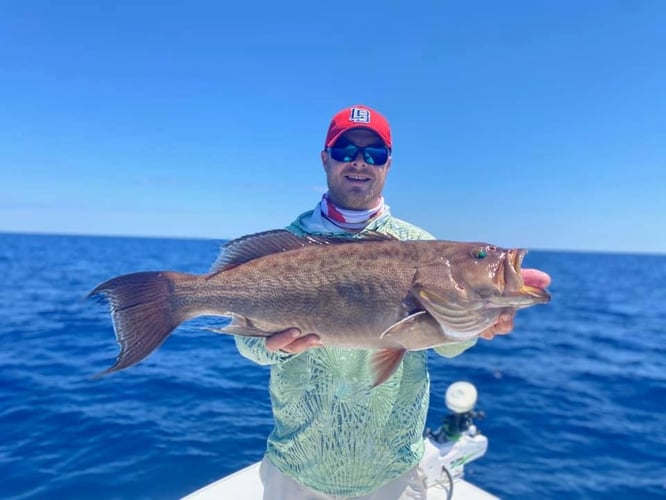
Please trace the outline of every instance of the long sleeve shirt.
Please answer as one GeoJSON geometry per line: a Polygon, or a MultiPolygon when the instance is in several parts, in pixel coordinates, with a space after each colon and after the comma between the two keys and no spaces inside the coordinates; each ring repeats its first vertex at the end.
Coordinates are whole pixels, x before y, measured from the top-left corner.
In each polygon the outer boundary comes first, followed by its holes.
{"type": "MultiPolygon", "coordinates": [[[[366,495],[411,469],[420,461],[424,451],[423,433],[429,401],[429,375],[427,365],[427,351],[409,351],[394,374],[384,383],[373,388],[369,358],[373,351],[325,347],[311,349],[299,354],[267,351],[264,339],[235,336],[239,353],[257,363],[271,366],[269,389],[275,422],[275,426],[268,439],[266,456],[279,470],[308,487],[332,495],[350,497],[366,495]]],[[[300,215],[287,229],[297,234],[334,234],[361,237],[364,230],[385,233],[403,240],[434,239],[432,235],[421,229],[391,216],[387,206],[384,213],[359,234],[345,233],[322,216],[318,208],[300,215]]],[[[435,348],[439,354],[448,357],[457,355],[474,344],[473,340],[435,348]]]]}

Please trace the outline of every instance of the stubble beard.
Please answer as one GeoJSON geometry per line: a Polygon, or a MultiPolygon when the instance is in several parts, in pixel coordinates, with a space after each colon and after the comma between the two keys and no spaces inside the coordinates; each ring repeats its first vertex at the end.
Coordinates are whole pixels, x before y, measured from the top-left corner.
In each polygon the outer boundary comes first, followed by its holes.
{"type": "Polygon", "coordinates": [[[368,191],[357,189],[356,188],[328,191],[332,202],[341,208],[352,210],[364,210],[369,209],[375,206],[381,196],[381,185],[375,185],[368,191]]]}

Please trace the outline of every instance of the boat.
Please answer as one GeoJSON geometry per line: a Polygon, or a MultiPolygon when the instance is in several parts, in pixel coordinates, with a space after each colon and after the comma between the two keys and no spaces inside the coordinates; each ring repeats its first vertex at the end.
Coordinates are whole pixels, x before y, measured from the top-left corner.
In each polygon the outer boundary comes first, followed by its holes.
{"type": "MultiPolygon", "coordinates": [[[[445,403],[450,412],[444,419],[440,427],[436,430],[426,429],[424,434],[425,452],[421,463],[427,478],[428,490],[427,500],[499,500],[497,497],[464,479],[464,465],[483,456],[487,450],[488,440],[479,430],[472,420],[482,415],[474,410],[477,399],[477,390],[470,382],[460,381],[449,385],[445,395],[445,403]]],[[[263,486],[259,476],[260,461],[205,486],[186,496],[181,500],[218,500],[222,499],[263,500],[263,486]]]]}

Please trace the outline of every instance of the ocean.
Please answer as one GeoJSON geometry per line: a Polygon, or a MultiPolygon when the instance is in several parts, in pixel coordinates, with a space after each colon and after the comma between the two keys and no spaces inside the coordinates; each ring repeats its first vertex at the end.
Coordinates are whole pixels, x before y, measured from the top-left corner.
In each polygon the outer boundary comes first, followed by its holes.
{"type": "MultiPolygon", "coordinates": [[[[220,241],[135,238],[0,234],[0,497],[15,499],[175,499],[260,459],[273,423],[267,391],[268,370],[239,356],[231,337],[205,331],[212,319],[198,319],[181,326],[156,353],[138,365],[98,380],[90,377],[112,364],[118,351],[107,309],[85,295],[99,283],[115,275],[141,270],[170,269],[198,273],[206,272],[219,251],[220,241]]],[[[478,407],[486,416],[476,423],[489,440],[488,454],[466,466],[466,479],[503,498],[666,498],[666,256],[536,251],[530,251],[523,265],[547,270],[553,278],[551,303],[518,312],[514,333],[483,342],[453,360],[430,354],[431,396],[428,426],[437,427],[446,413],[442,396],[449,384],[460,379],[474,383],[479,393],[478,407]]]]}

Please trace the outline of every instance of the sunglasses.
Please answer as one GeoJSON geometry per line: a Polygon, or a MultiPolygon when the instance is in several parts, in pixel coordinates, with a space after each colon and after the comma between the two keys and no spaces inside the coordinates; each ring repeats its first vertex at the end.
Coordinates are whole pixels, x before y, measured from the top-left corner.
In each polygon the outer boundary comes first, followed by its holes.
{"type": "Polygon", "coordinates": [[[354,160],[357,156],[360,151],[366,163],[373,165],[382,165],[386,163],[390,154],[390,150],[384,146],[374,146],[360,147],[354,144],[346,144],[348,145],[338,147],[334,146],[329,148],[326,150],[334,160],[341,162],[349,162],[354,160]]]}

